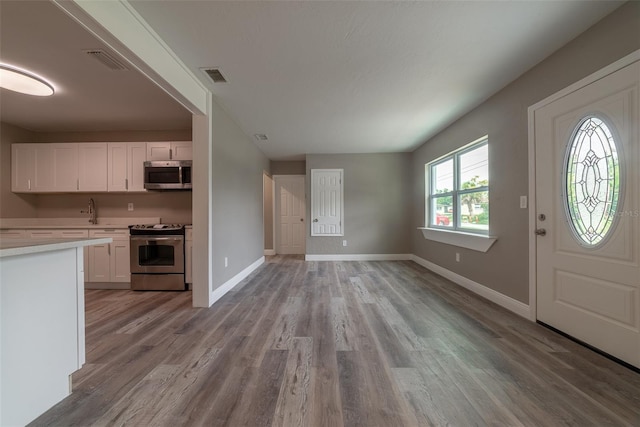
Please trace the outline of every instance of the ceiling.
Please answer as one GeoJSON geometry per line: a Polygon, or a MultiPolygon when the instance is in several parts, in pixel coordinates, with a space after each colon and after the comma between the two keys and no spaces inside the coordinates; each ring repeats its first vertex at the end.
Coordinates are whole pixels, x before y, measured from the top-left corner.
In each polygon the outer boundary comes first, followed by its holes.
{"type": "MultiPolygon", "coordinates": [[[[251,139],[254,134],[267,134],[268,141],[254,143],[271,159],[296,159],[307,153],[397,152],[413,150],[619,6],[623,2],[563,1],[436,1],[414,2],[323,1],[280,2],[276,1],[128,1],[197,77],[211,89],[217,100],[251,139]],[[219,67],[229,82],[213,84],[200,68],[219,67]]],[[[52,79],[59,93],[48,99],[29,99],[1,90],[1,120],[34,130],[128,130],[189,129],[191,121],[189,112],[135,71],[110,71],[82,51],[102,46],[54,6],[46,2],[1,2],[1,60],[30,68],[52,79]]]]}
{"type": "Polygon", "coordinates": [[[191,114],[176,101],[136,70],[113,71],[85,53],[86,50],[100,48],[108,50],[104,45],[52,3],[45,1],[12,1],[0,0],[0,61],[29,70],[46,78],[54,85],[56,93],[48,98],[23,95],[4,89],[0,89],[0,120],[29,130],[44,132],[81,131],[153,130],[182,130],[191,128],[191,114]]]}

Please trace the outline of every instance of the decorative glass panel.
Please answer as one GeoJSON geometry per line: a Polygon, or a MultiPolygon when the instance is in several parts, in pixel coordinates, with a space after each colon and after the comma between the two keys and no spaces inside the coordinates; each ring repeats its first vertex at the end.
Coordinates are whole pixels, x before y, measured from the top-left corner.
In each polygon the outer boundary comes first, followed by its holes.
{"type": "Polygon", "coordinates": [[[572,230],[579,243],[588,247],[598,246],[614,228],[612,226],[617,213],[620,187],[620,167],[616,145],[611,131],[604,121],[594,116],[589,116],[579,123],[568,146],[565,175],[566,203],[566,209],[572,230]]]}

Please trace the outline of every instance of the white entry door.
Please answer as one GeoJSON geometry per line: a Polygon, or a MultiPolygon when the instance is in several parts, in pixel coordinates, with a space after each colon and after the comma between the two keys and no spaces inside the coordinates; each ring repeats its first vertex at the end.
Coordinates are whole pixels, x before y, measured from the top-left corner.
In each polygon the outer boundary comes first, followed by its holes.
{"type": "Polygon", "coordinates": [[[279,254],[305,254],[305,246],[305,176],[291,175],[293,176],[275,176],[276,221],[276,252],[279,254]]]}
{"type": "Polygon", "coordinates": [[[634,62],[535,110],[534,121],[536,159],[537,319],[634,366],[640,367],[640,222],[639,195],[640,187],[639,110],[640,62],[634,62]]]}

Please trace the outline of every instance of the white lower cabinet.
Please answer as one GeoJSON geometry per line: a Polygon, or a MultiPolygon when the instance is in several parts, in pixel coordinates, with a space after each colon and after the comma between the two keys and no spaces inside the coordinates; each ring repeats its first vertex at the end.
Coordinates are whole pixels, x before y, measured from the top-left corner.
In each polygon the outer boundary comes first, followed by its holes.
{"type": "Polygon", "coordinates": [[[192,236],[193,236],[191,227],[185,230],[185,281],[188,285],[193,283],[192,272],[192,265],[193,243],[192,236]]]}
{"type": "MultiPolygon", "coordinates": [[[[36,239],[55,239],[66,238],[85,239],[89,237],[89,232],[85,229],[28,229],[23,231],[23,238],[36,239]]],[[[89,278],[88,267],[88,261],[89,247],[83,247],[83,261],[84,281],[87,282],[89,278]]]]}
{"type": "Polygon", "coordinates": [[[128,230],[124,229],[101,229],[99,230],[89,230],[89,237],[93,238],[106,237],[111,237],[114,242],[107,244],[89,246],[89,273],[88,282],[111,282],[130,283],[130,247],[128,230]]]}

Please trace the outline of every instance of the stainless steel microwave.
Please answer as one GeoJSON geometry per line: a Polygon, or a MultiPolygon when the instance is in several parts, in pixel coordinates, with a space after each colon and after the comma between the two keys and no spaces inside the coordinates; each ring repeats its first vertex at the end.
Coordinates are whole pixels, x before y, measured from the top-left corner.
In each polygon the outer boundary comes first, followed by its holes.
{"type": "Polygon", "coordinates": [[[192,190],[192,160],[167,160],[165,161],[144,161],[144,188],[148,190],[192,190]]]}

